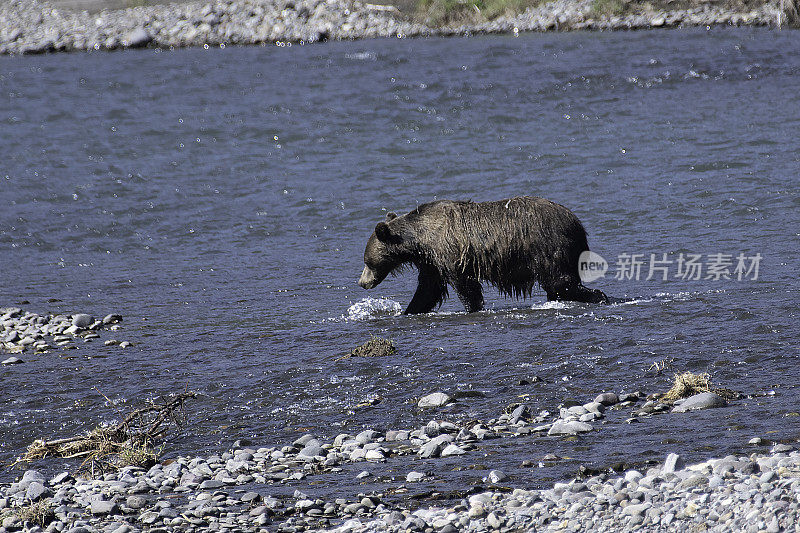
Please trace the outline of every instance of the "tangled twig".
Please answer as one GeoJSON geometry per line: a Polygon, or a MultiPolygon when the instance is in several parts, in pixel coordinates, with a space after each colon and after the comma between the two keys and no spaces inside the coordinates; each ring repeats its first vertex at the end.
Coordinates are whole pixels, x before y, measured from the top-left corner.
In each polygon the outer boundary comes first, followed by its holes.
{"type": "Polygon", "coordinates": [[[83,435],[46,441],[41,439],[35,440],[14,464],[29,462],[47,457],[74,458],[83,458],[82,468],[89,467],[93,474],[97,467],[102,472],[114,470],[129,465],[144,466],[157,458],[154,446],[163,439],[170,427],[181,428],[185,423],[186,417],[182,410],[185,401],[195,397],[195,392],[188,391],[158,400],[149,400],[146,405],[131,412],[123,417],[121,422],[108,426],[99,426],[83,435]]]}

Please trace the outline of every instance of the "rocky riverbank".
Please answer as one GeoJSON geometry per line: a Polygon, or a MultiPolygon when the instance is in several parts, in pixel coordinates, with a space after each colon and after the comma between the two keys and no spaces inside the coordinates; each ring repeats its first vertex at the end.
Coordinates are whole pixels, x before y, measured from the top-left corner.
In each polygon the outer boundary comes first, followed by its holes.
{"type": "MultiPolygon", "coordinates": [[[[643,531],[691,530],[772,532],[797,531],[800,503],[800,452],[788,445],[775,445],[770,452],[714,459],[685,467],[677,454],[670,454],[663,464],[643,471],[629,470],[621,475],[604,473],[556,484],[545,490],[512,489],[513,483],[502,471],[490,471],[483,486],[464,491],[464,497],[441,507],[411,509],[402,503],[391,503],[389,492],[362,494],[326,501],[297,490],[290,496],[272,496],[270,487],[326,472],[341,472],[340,464],[351,460],[358,449],[365,464],[385,460],[387,449],[409,452],[412,447],[395,440],[399,436],[367,430],[357,435],[341,435],[328,444],[307,435],[284,447],[252,447],[241,441],[230,451],[207,457],[182,457],[145,469],[129,467],[96,479],[76,479],[66,471],[49,479],[37,470],[26,470],[16,483],[0,486],[0,533],[20,530],[75,533],[92,532],[127,533],[133,531],[271,531],[290,532],[332,529],[338,531],[453,531],[522,530],[617,531],[638,528],[643,531]]],[[[398,493],[425,478],[425,473],[412,471],[392,491],[398,493]]]]}
{"type": "Polygon", "coordinates": [[[22,54],[145,47],[171,48],[193,46],[217,47],[274,43],[310,43],[326,40],[346,40],[377,37],[404,37],[545,31],[632,29],[704,25],[778,25],[794,19],[797,10],[793,1],[740,4],[698,3],[678,10],[666,4],[661,8],[650,5],[640,9],[605,13],[598,10],[596,0],[555,0],[513,15],[503,15],[492,20],[454,26],[434,27],[412,21],[393,6],[346,0],[217,0],[146,6],[104,11],[97,13],[59,9],[42,0],[2,0],[0,7],[0,54],[22,54]]]}
{"type": "Polygon", "coordinates": [[[372,520],[357,518],[346,521],[336,531],[485,531],[489,530],[574,531],[705,531],[723,532],[740,531],[777,533],[781,531],[797,531],[800,503],[800,453],[785,445],[778,445],[768,454],[754,454],[747,456],[730,456],[684,467],[680,456],[671,453],[662,465],[643,472],[629,470],[620,476],[601,475],[559,483],[546,490],[488,491],[472,495],[452,507],[420,509],[412,513],[407,510],[386,512],[372,520]]]}

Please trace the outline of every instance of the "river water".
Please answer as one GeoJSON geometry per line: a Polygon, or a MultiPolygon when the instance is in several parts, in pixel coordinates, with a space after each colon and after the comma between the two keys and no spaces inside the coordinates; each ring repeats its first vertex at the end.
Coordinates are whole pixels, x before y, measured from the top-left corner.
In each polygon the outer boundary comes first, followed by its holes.
{"type": "MultiPolygon", "coordinates": [[[[434,472],[434,481],[415,486],[410,493],[463,489],[479,483],[485,468],[502,468],[516,486],[539,487],[574,475],[581,464],[603,469],[621,461],[640,466],[677,451],[690,461],[745,451],[752,436],[784,441],[800,438],[797,262],[800,225],[797,136],[800,129],[798,32],[742,28],[346,42],[307,46],[135,51],[0,58],[0,303],[40,313],[122,313],[123,329],[102,336],[133,342],[127,350],[80,342],[80,349],[21,355],[26,363],[0,368],[0,461],[9,461],[34,439],[72,436],[158,395],[189,389],[200,394],[187,408],[190,425],[167,443],[166,455],[220,452],[242,437],[262,445],[285,444],[307,432],[324,438],[365,429],[412,429],[431,420],[495,419],[514,401],[555,412],[564,400],[590,401],[599,392],[664,392],[676,371],[709,372],[714,383],[749,395],[725,408],[686,414],[663,414],[626,425],[631,410],[614,411],[592,432],[575,439],[530,436],[490,441],[464,457],[426,461],[399,458],[368,469],[401,479],[412,469],[434,472]],[[492,200],[525,194],[547,197],[571,208],[586,224],[592,248],[610,263],[606,277],[591,283],[614,298],[612,305],[546,304],[543,292],[526,301],[507,300],[486,289],[487,311],[466,315],[455,297],[430,316],[395,316],[413,294],[416,274],[407,272],[368,292],[357,286],[366,239],[388,209],[402,213],[434,198],[492,200]],[[399,351],[393,358],[339,358],[375,334],[393,339],[399,351]],[[434,390],[457,395],[459,402],[433,413],[417,410],[416,399],[434,390]],[[549,453],[565,457],[542,467],[520,467],[549,453]],[[701,276],[683,267],[695,253],[701,276]]],[[[393,484],[383,478],[354,479],[364,463],[335,476],[268,489],[330,492],[346,496],[393,484]]]]}

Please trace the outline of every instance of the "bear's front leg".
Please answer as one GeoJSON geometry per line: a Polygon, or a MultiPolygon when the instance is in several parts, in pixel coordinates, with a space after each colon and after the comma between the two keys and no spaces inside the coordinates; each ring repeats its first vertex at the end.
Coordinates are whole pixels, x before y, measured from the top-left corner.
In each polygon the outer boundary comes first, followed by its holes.
{"type": "Polygon", "coordinates": [[[482,288],[480,283],[476,280],[470,278],[466,278],[453,283],[458,295],[458,296],[468,313],[479,311],[483,309],[484,301],[482,294],[482,288]]]}
{"type": "Polygon", "coordinates": [[[430,312],[444,301],[447,295],[447,287],[438,271],[432,268],[421,267],[419,271],[418,282],[418,286],[415,293],[404,314],[417,314],[430,312]]]}

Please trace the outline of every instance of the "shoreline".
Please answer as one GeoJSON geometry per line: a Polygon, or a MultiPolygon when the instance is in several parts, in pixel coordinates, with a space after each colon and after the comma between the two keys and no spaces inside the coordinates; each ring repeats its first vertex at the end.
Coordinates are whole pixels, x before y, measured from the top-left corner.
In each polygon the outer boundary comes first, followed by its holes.
{"type": "MultiPolygon", "coordinates": [[[[398,430],[366,429],[357,434],[343,433],[325,438],[307,434],[286,445],[258,446],[238,440],[230,450],[205,457],[181,455],[147,462],[149,467],[123,466],[117,471],[80,477],[64,470],[49,479],[36,469],[28,469],[14,483],[0,483],[0,533],[20,530],[127,533],[135,531],[234,529],[249,532],[267,528],[282,532],[332,529],[336,531],[444,531],[621,529],[640,528],[655,531],[712,523],[711,531],[751,530],[782,531],[791,527],[800,516],[800,454],[793,445],[775,444],[769,452],[712,459],[686,467],[676,453],[670,453],[663,464],[641,472],[628,467],[622,475],[609,470],[580,469],[581,477],[558,483],[542,491],[522,487],[501,470],[490,470],[483,479],[431,499],[435,503],[412,509],[418,487],[435,486],[439,474],[425,469],[457,459],[480,456],[489,441],[522,438],[579,439],[581,434],[606,431],[605,418],[631,423],[642,417],[724,407],[739,395],[705,385],[709,391],[674,400],[665,395],[652,395],[604,392],[582,404],[560,406],[557,413],[535,412],[526,404],[509,404],[497,418],[453,423],[436,416],[438,409],[454,401],[447,393],[435,392],[418,399],[417,407],[434,417],[425,425],[398,430]],[[354,492],[352,474],[362,468],[356,479],[371,479],[378,465],[389,465],[407,474],[375,479],[376,492],[326,500],[307,495],[321,479],[354,492]]],[[[107,328],[115,331],[124,317],[112,313],[99,321],[87,314],[43,316],[16,308],[2,308],[0,351],[21,354],[70,349],[78,341],[102,340],[97,332],[107,328]]],[[[561,460],[550,454],[521,465],[530,468],[561,460]]],[[[15,357],[4,360],[3,365],[24,366],[25,361],[15,357]]],[[[762,448],[771,443],[755,437],[747,444],[762,448]]]]}
{"type": "MultiPolygon", "coordinates": [[[[580,439],[580,435],[614,430],[610,424],[633,423],[642,417],[681,416],[692,410],[726,407],[741,396],[706,384],[707,391],[672,399],[666,394],[602,392],[585,403],[563,404],[554,412],[533,410],[528,404],[513,403],[494,419],[450,422],[438,410],[455,400],[446,393],[436,391],[418,399],[417,408],[433,417],[425,425],[396,430],[365,429],[356,434],[344,433],[325,437],[306,434],[290,443],[259,446],[241,439],[229,450],[205,456],[180,455],[148,461],[148,467],[122,466],[118,471],[81,477],[64,470],[50,478],[30,467],[13,483],[0,482],[0,533],[22,530],[52,533],[233,530],[251,532],[266,529],[283,532],[316,531],[407,531],[568,530],[688,530],[705,524],[710,531],[791,531],[800,519],[800,455],[796,442],[784,444],[753,437],[747,444],[759,451],[707,460],[687,466],[679,455],[670,452],[662,464],[639,471],[628,465],[601,470],[580,467],[579,476],[539,490],[527,488],[502,471],[486,469],[486,476],[435,497],[439,469],[455,460],[467,464],[484,453],[490,441],[524,439],[580,439]],[[321,483],[343,487],[339,497],[326,499],[306,495],[321,483]],[[353,494],[361,489],[353,477],[370,480],[374,492],[353,494]],[[404,474],[374,477],[372,472],[387,466],[404,474]],[[426,503],[414,504],[420,490],[433,489],[426,503]]],[[[77,342],[102,341],[100,331],[117,331],[124,317],[113,313],[100,320],[86,313],[45,316],[15,308],[0,308],[0,353],[33,354],[71,349],[77,342]]],[[[523,462],[522,467],[532,468],[563,459],[550,454],[523,462]]],[[[14,356],[1,362],[11,368],[24,368],[25,361],[14,356]]],[[[118,342],[110,338],[103,343],[110,347],[118,342]]]]}
{"type": "MultiPolygon", "coordinates": [[[[775,444],[769,452],[712,459],[686,466],[680,456],[671,452],[662,463],[643,472],[631,468],[621,473],[601,473],[555,483],[549,488],[537,491],[513,486],[502,471],[492,470],[481,485],[465,488],[459,500],[410,509],[408,502],[391,503],[392,492],[408,491],[413,484],[431,480],[425,473],[412,471],[393,489],[326,501],[297,490],[290,496],[271,494],[270,486],[312,478],[325,470],[325,463],[345,465],[332,459],[347,448],[376,451],[389,444],[388,435],[367,429],[358,435],[339,436],[331,443],[323,443],[307,434],[288,446],[250,447],[250,443],[238,441],[231,450],[206,457],[180,456],[147,469],[130,467],[92,479],[76,478],[64,470],[49,480],[36,469],[29,469],[13,483],[0,485],[0,533],[19,531],[91,533],[106,532],[234,530],[248,532],[264,530],[287,532],[311,531],[364,532],[528,530],[546,531],[631,530],[651,531],[688,530],[704,526],[710,531],[792,531],[800,518],[800,451],[789,445],[775,444]]],[[[385,459],[361,458],[365,466],[385,459]]],[[[330,466],[328,472],[343,473],[342,467],[330,466]]]]}
{"type": "Polygon", "coordinates": [[[403,38],[484,34],[587,30],[598,31],[729,25],[770,26],[778,27],[797,22],[795,2],[767,2],[747,7],[704,4],[684,9],[649,8],[646,12],[615,15],[595,13],[593,0],[555,0],[515,15],[504,15],[489,21],[454,26],[434,27],[411,21],[394,6],[339,0],[232,0],[196,1],[108,10],[92,13],[59,8],[43,0],[5,0],[0,16],[0,54],[9,55],[80,51],[108,51],[120,49],[149,47],[167,49],[190,47],[216,47],[295,43],[303,44],[331,40],[354,40],[381,37],[403,38]]]}

